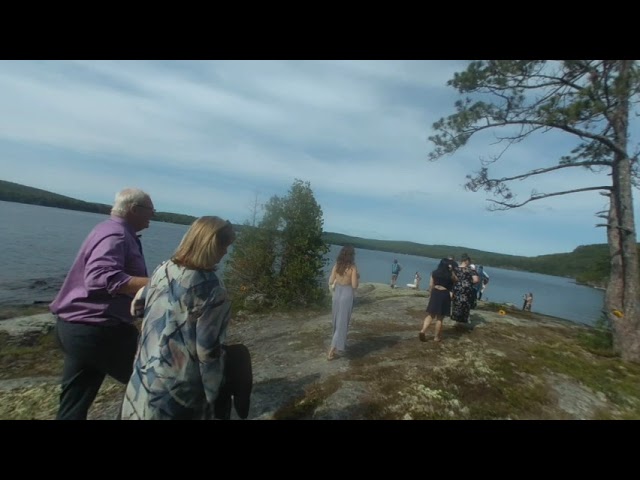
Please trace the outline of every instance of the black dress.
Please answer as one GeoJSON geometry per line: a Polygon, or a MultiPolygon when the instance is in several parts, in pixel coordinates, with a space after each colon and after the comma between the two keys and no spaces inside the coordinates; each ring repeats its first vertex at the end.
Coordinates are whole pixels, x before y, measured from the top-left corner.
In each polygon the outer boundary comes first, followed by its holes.
{"type": "Polygon", "coordinates": [[[438,270],[434,270],[431,275],[433,279],[433,283],[434,287],[437,285],[446,288],[446,290],[441,290],[432,288],[426,311],[430,316],[449,316],[451,313],[451,300],[450,291],[453,286],[453,281],[451,272],[439,272],[438,270]]]}

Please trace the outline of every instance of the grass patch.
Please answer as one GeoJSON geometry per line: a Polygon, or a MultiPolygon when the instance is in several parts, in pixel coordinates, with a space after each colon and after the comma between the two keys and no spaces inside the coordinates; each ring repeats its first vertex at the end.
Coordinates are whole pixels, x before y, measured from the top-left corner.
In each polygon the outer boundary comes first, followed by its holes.
{"type": "Polygon", "coordinates": [[[439,420],[465,417],[464,408],[453,391],[448,388],[441,388],[437,383],[428,380],[423,382],[404,378],[401,382],[395,381],[393,390],[384,403],[385,405],[379,418],[386,419],[439,420]]]}
{"type": "MultiPolygon", "coordinates": [[[[55,418],[59,404],[60,388],[58,384],[45,384],[39,386],[20,388],[0,393],[0,420],[50,420],[55,418]]],[[[98,418],[116,419],[117,412],[124,394],[125,386],[107,376],[89,412],[89,417],[98,418]]]]}
{"type": "Polygon", "coordinates": [[[512,317],[520,319],[532,320],[533,321],[537,320],[537,314],[533,312],[524,311],[515,307],[510,306],[498,303],[490,302],[484,303],[478,303],[475,310],[478,310],[494,312],[496,313],[502,310],[512,317]]]}
{"type": "Polygon", "coordinates": [[[377,418],[437,420],[442,419],[518,419],[545,418],[545,412],[553,399],[543,382],[519,372],[519,363],[513,363],[509,358],[483,354],[484,346],[469,346],[469,350],[451,356],[434,353],[431,349],[423,349],[422,360],[407,359],[407,365],[414,365],[414,370],[393,368],[385,376],[376,371],[378,391],[384,394],[384,407],[377,418]]]}
{"type": "Polygon", "coordinates": [[[323,401],[339,389],[342,382],[338,377],[334,376],[321,383],[314,384],[307,388],[302,396],[292,399],[276,411],[273,416],[275,420],[308,420],[312,419],[314,412],[323,401]]]}
{"type": "Polygon", "coordinates": [[[39,334],[23,337],[12,337],[4,332],[0,332],[0,379],[5,379],[25,377],[51,376],[60,374],[62,370],[63,355],[57,344],[54,332],[43,335],[39,334]]]}
{"type": "Polygon", "coordinates": [[[595,392],[601,392],[613,403],[624,410],[635,418],[640,418],[640,366],[631,364],[623,364],[618,358],[588,358],[591,354],[583,350],[580,346],[565,343],[547,344],[536,345],[528,349],[531,354],[535,356],[540,369],[545,368],[557,373],[564,374],[583,384],[595,392]]]}
{"type": "Polygon", "coordinates": [[[411,370],[406,367],[380,367],[363,363],[358,370],[349,372],[345,379],[360,382],[366,382],[374,387],[369,390],[377,392],[363,399],[359,414],[361,418],[368,420],[396,420],[403,419],[408,414],[414,419],[429,419],[433,418],[430,411],[423,411],[424,402],[420,402],[417,398],[419,394],[416,389],[421,388],[418,381],[414,378],[416,373],[415,369],[411,370]]]}
{"type": "Polygon", "coordinates": [[[518,363],[514,363],[512,359],[500,358],[494,358],[491,362],[491,367],[496,374],[496,380],[491,388],[500,394],[498,397],[487,397],[485,402],[478,402],[479,409],[475,408],[475,401],[470,407],[472,418],[484,418],[488,413],[490,418],[531,419],[539,419],[544,417],[543,410],[552,403],[552,397],[548,387],[536,377],[522,373],[523,358],[518,359],[518,363]]]}
{"type": "Polygon", "coordinates": [[[54,418],[57,411],[59,399],[60,389],[58,385],[45,385],[41,386],[14,390],[0,393],[0,420],[45,420],[54,418]]]}
{"type": "Polygon", "coordinates": [[[587,350],[597,355],[605,357],[613,357],[617,356],[613,349],[613,335],[608,321],[605,316],[601,316],[596,322],[593,329],[583,333],[579,333],[577,337],[578,342],[587,350]]]}

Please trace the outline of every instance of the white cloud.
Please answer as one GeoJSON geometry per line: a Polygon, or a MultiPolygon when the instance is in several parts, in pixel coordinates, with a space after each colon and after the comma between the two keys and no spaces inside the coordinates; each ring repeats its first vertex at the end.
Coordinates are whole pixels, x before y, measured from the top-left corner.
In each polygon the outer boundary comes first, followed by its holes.
{"type": "MultiPolygon", "coordinates": [[[[265,200],[273,195],[284,195],[295,178],[309,181],[325,214],[325,229],[361,236],[457,245],[507,253],[535,254],[564,251],[578,245],[603,241],[601,229],[594,231],[595,211],[602,209],[605,200],[595,192],[542,200],[510,213],[487,213],[486,193],[464,191],[465,176],[479,169],[479,159],[497,151],[492,135],[480,135],[454,155],[431,163],[425,158],[432,147],[427,140],[434,121],[453,112],[454,90],[444,85],[466,63],[459,61],[303,61],[141,62],[132,61],[22,62],[0,61],[0,159],[2,178],[92,201],[110,202],[116,190],[131,184],[147,189],[160,209],[196,215],[212,213],[211,208],[239,223],[245,218],[257,190],[265,200]]],[[[490,169],[495,176],[510,176],[554,163],[573,146],[565,136],[546,134],[515,145],[490,169]]],[[[521,201],[533,190],[550,192],[607,182],[608,177],[570,169],[512,184],[521,201]]]]}

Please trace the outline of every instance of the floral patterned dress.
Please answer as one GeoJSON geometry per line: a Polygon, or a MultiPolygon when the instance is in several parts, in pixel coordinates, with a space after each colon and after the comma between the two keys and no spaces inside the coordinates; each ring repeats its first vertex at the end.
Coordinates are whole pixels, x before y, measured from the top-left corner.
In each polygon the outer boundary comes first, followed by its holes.
{"type": "Polygon", "coordinates": [[[223,382],[226,353],[223,347],[230,317],[230,302],[226,290],[214,271],[191,270],[168,261],[159,266],[153,274],[149,284],[140,341],[134,363],[134,370],[127,386],[122,408],[122,419],[214,419],[214,406],[223,382]]]}
{"type": "Polygon", "coordinates": [[[452,306],[451,319],[458,322],[465,323],[469,322],[470,311],[472,307],[476,292],[473,286],[473,275],[475,274],[469,267],[456,267],[455,273],[459,281],[453,285],[453,301],[452,306]]]}

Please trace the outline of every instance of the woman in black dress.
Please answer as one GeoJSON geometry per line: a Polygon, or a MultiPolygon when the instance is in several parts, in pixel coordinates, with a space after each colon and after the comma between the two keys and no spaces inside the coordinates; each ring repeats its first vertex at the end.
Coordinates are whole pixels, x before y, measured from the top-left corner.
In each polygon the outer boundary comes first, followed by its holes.
{"type": "Polygon", "coordinates": [[[435,330],[434,341],[441,342],[441,331],[444,316],[449,316],[451,309],[451,292],[454,285],[457,280],[452,268],[452,261],[447,259],[442,259],[436,270],[431,273],[429,286],[430,296],[428,304],[426,309],[427,315],[424,320],[422,329],[419,334],[420,341],[426,342],[426,331],[435,318],[435,330]]]}

